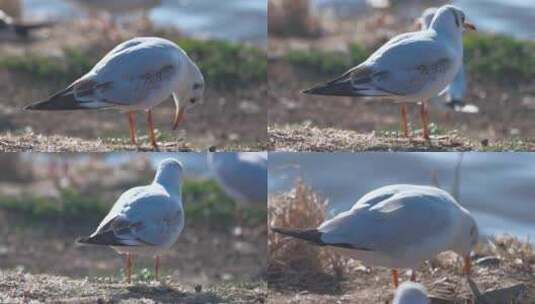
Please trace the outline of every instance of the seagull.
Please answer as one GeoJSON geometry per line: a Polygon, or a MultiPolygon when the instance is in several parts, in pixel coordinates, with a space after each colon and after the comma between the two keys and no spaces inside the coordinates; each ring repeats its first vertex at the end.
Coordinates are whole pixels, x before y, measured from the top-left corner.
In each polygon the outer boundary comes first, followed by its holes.
{"type": "Polygon", "coordinates": [[[296,238],[305,240],[317,245],[337,248],[343,254],[349,255],[369,265],[388,267],[392,269],[392,278],[394,287],[398,287],[398,268],[412,268],[411,280],[416,281],[414,268],[444,251],[453,251],[464,258],[463,273],[469,276],[471,267],[470,253],[478,238],[478,229],[475,221],[470,212],[457,203],[451,195],[437,187],[399,184],[379,188],[363,196],[350,210],[343,212],[324,222],[317,228],[305,229],[271,228],[276,232],[296,238]]]}
{"type": "Polygon", "coordinates": [[[217,181],[224,191],[237,202],[246,205],[250,204],[254,205],[263,206],[267,203],[267,153],[263,152],[239,152],[237,153],[225,152],[208,153],[208,163],[211,170],[215,176],[217,181]]]}
{"type": "Polygon", "coordinates": [[[119,254],[126,256],[125,271],[128,283],[131,283],[131,279],[133,263],[133,255],[155,256],[155,278],[159,281],[159,274],[160,254],[171,248],[184,228],[184,211],[181,196],[182,164],[173,159],[166,159],[160,163],[153,181],[150,185],[132,188],[122,194],[116,202],[109,213],[102,221],[94,233],[77,241],[80,244],[107,246],[114,248],[119,254]]]}
{"type": "Polygon", "coordinates": [[[173,126],[174,131],[183,120],[186,108],[191,107],[203,98],[204,90],[204,78],[198,67],[179,46],[168,40],[155,37],[138,37],[119,44],[99,61],[89,72],[62,90],[45,100],[26,106],[24,110],[41,110],[48,111],[69,110],[116,109],[126,112],[129,124],[131,144],[136,144],[135,112],[141,110],[147,112],[150,140],[153,147],[158,148],[154,131],[151,109],[171,96],[176,104],[176,111],[173,126]],[[179,102],[185,102],[186,106],[181,107],[179,102]]]}
{"type": "MultiPolygon", "coordinates": [[[[466,82],[464,65],[461,65],[461,67],[454,79],[452,83],[449,84],[445,90],[438,95],[431,98],[431,104],[443,112],[454,110],[452,111],[467,113],[478,113],[479,109],[476,105],[470,104],[466,104],[464,100],[466,93],[466,82]]],[[[419,29],[424,30],[429,28],[434,16],[439,8],[436,7],[430,7],[425,10],[416,22],[419,29]]]]}
{"type": "Polygon", "coordinates": [[[426,289],[420,284],[415,283],[411,282],[405,282],[399,286],[399,287],[396,291],[394,299],[392,304],[430,304],[426,289]]]}
{"type": "Polygon", "coordinates": [[[11,36],[11,34],[24,38],[28,37],[31,31],[49,27],[55,25],[51,22],[37,22],[31,23],[25,22],[27,23],[16,21],[2,10],[0,10],[0,34],[2,34],[2,37],[11,36]]]}
{"type": "Polygon", "coordinates": [[[339,96],[367,97],[374,99],[390,100],[401,103],[401,109],[402,129],[405,136],[409,137],[408,130],[406,102],[419,102],[424,139],[429,139],[428,120],[426,105],[427,101],[442,91],[450,84],[461,67],[463,55],[462,34],[465,28],[475,30],[473,25],[465,21],[465,15],[461,9],[451,5],[446,5],[439,8],[428,29],[421,31],[405,33],[393,38],[377,50],[364,62],[348,71],[341,76],[325,84],[321,84],[304,91],[305,94],[339,96]]]}

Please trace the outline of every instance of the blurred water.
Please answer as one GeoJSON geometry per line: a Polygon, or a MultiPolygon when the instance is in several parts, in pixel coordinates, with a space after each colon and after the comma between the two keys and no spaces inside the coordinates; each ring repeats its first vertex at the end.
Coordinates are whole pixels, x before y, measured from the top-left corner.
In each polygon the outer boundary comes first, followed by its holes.
{"type": "MultiPolygon", "coordinates": [[[[454,170],[460,154],[455,153],[269,153],[269,191],[270,195],[291,189],[295,183],[296,178],[302,177],[304,182],[329,201],[329,214],[335,214],[350,208],[356,200],[366,193],[379,187],[390,184],[407,183],[432,185],[434,175],[440,187],[451,193],[454,176],[454,170]]],[[[491,235],[506,233],[521,237],[535,238],[535,154],[525,153],[465,153],[461,168],[459,199],[460,203],[472,212],[476,218],[482,234],[491,235]]]]}
{"type": "MultiPolygon", "coordinates": [[[[535,40],[535,32],[532,24],[535,19],[535,1],[531,0],[465,0],[445,1],[419,1],[391,0],[392,4],[398,2],[395,13],[399,13],[406,17],[414,17],[418,16],[424,7],[433,6],[438,6],[442,4],[451,2],[464,10],[469,20],[476,24],[479,30],[489,32],[500,33],[512,36],[521,39],[535,40]]],[[[365,0],[313,0],[315,7],[322,11],[326,11],[342,18],[354,18],[366,13],[371,9],[367,4],[365,0]]]]}
{"type": "MultiPolygon", "coordinates": [[[[158,26],[174,26],[186,33],[191,35],[221,39],[232,41],[247,41],[261,44],[265,44],[267,39],[266,27],[267,17],[267,0],[142,0],[132,0],[132,2],[143,2],[148,4],[140,5],[137,11],[133,9],[122,13],[108,6],[107,10],[112,11],[114,15],[122,16],[139,13],[145,10],[153,23],[158,26]]],[[[87,0],[22,0],[23,17],[29,19],[37,18],[39,19],[50,18],[58,20],[66,20],[74,18],[88,17],[87,8],[78,4],[87,0]]],[[[114,0],[103,1],[99,0],[94,2],[114,3],[114,0]]],[[[103,5],[98,7],[107,7],[103,5]]]]}

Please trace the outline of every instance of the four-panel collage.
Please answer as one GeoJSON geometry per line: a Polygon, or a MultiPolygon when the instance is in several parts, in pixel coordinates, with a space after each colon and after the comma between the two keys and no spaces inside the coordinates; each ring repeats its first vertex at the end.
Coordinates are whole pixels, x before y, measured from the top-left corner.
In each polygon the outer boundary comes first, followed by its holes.
{"type": "Polygon", "coordinates": [[[535,2],[527,0],[0,0],[0,304],[157,304],[333,304],[535,304],[535,190],[535,133],[532,129],[535,118],[535,2]]]}

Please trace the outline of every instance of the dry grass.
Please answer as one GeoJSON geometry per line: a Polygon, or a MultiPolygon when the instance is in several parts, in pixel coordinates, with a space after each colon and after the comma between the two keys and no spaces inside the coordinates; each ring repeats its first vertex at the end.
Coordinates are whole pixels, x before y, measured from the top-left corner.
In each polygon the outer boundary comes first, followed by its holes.
{"type": "MultiPolygon", "coordinates": [[[[270,233],[268,242],[270,256],[268,281],[270,303],[308,303],[312,304],[335,303],[390,303],[393,296],[389,269],[367,267],[354,260],[332,255],[328,250],[315,247],[302,241],[284,238],[270,233]],[[335,275],[333,269],[344,275],[335,275]]],[[[478,303],[495,304],[513,303],[520,304],[535,303],[535,278],[533,274],[535,267],[535,251],[530,243],[508,236],[502,236],[480,241],[472,256],[474,266],[470,283],[462,274],[460,261],[454,253],[445,252],[417,270],[417,280],[427,287],[432,303],[453,304],[478,303]]],[[[321,199],[302,183],[298,183],[293,191],[270,199],[270,226],[297,227],[301,228],[315,226],[323,220],[326,202],[321,199]]],[[[410,273],[401,273],[401,280],[408,280],[410,273]]]]}
{"type": "Polygon", "coordinates": [[[154,282],[127,284],[114,281],[108,278],[104,278],[97,280],[82,280],[50,275],[36,275],[20,272],[0,272],[0,303],[66,303],[129,303],[133,304],[140,303],[173,303],[190,304],[213,303],[231,303],[242,304],[265,303],[267,297],[265,284],[260,283],[242,284],[226,284],[201,288],[186,287],[174,282],[168,281],[164,283],[154,282]]]}
{"type": "Polygon", "coordinates": [[[308,123],[291,125],[272,125],[268,127],[269,145],[270,150],[294,152],[303,151],[325,152],[344,151],[362,152],[367,151],[423,151],[428,152],[451,151],[535,151],[535,142],[512,139],[508,141],[499,141],[493,142],[485,141],[477,143],[458,134],[456,130],[443,134],[431,135],[431,141],[427,142],[422,139],[419,131],[415,132],[414,137],[410,139],[400,136],[395,132],[385,132],[381,135],[374,132],[367,134],[359,133],[355,131],[331,128],[323,128],[312,126],[308,123]]]}
{"type": "MultiPolygon", "coordinates": [[[[0,152],[25,152],[29,151],[48,152],[100,152],[123,151],[155,151],[150,144],[147,136],[139,136],[137,146],[130,143],[130,140],[126,138],[86,139],[61,135],[45,135],[37,134],[31,132],[15,133],[7,132],[0,135],[0,152]]],[[[159,151],[178,152],[205,151],[210,149],[230,151],[255,151],[264,150],[265,146],[262,142],[252,143],[245,142],[239,143],[232,142],[218,146],[204,146],[198,143],[190,143],[179,137],[173,140],[167,136],[162,136],[158,139],[159,151]]]]}
{"type": "Polygon", "coordinates": [[[270,0],[268,4],[268,30],[270,35],[285,36],[314,37],[321,35],[321,27],[318,19],[311,14],[311,5],[309,0],[293,0],[289,1],[285,0],[270,0]]]}
{"type": "MultiPolygon", "coordinates": [[[[311,246],[303,241],[296,241],[275,233],[270,232],[268,236],[268,252],[269,256],[268,275],[271,288],[282,289],[292,288],[313,290],[319,293],[324,293],[337,288],[339,282],[344,276],[348,261],[331,250],[311,246]]],[[[325,208],[328,203],[310,190],[301,180],[292,192],[269,199],[269,221],[270,227],[283,227],[304,228],[317,226],[325,220],[325,208]]]]}

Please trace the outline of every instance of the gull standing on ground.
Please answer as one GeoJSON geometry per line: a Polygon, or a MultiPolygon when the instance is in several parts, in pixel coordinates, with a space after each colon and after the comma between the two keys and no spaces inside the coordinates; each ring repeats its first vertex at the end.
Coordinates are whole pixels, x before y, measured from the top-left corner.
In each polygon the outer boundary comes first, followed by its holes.
{"type": "MultiPolygon", "coordinates": [[[[476,105],[470,104],[466,104],[464,100],[467,88],[464,64],[462,64],[460,69],[452,83],[450,83],[446,89],[439,94],[431,98],[431,104],[437,107],[438,109],[447,113],[452,110],[457,112],[468,113],[478,113],[479,109],[476,105]]],[[[438,9],[437,7],[430,7],[425,10],[417,20],[417,25],[420,30],[428,29],[438,9]]]]}
{"type": "Polygon", "coordinates": [[[208,154],[208,163],[211,170],[214,174],[219,184],[227,194],[239,203],[246,204],[252,204],[265,207],[267,200],[267,152],[216,152],[208,154]]]}
{"type": "Polygon", "coordinates": [[[171,248],[184,228],[185,219],[181,196],[182,165],[174,159],[166,159],[159,164],[154,180],[150,185],[132,188],[121,195],[107,215],[100,224],[95,232],[88,237],[79,239],[78,243],[83,244],[109,246],[115,249],[118,253],[126,255],[125,272],[127,283],[131,282],[133,262],[133,255],[155,256],[155,279],[159,280],[159,272],[160,254],[171,248]]]}
{"type": "Polygon", "coordinates": [[[324,222],[317,228],[305,229],[272,228],[273,231],[308,241],[320,246],[330,246],[369,265],[380,266],[391,268],[394,287],[398,288],[398,268],[408,268],[412,270],[411,280],[416,281],[414,269],[422,263],[445,251],[451,250],[464,258],[463,272],[469,277],[471,265],[470,253],[478,238],[478,229],[475,221],[469,211],[460,206],[450,194],[438,188],[428,186],[408,185],[392,185],[379,188],[363,196],[350,210],[343,212],[324,222]]]}
{"type": "Polygon", "coordinates": [[[396,291],[394,299],[392,304],[430,304],[426,289],[420,284],[412,282],[405,282],[399,286],[399,287],[396,291]]]}
{"type": "Polygon", "coordinates": [[[319,85],[304,91],[305,94],[322,95],[367,97],[392,101],[401,103],[402,130],[405,136],[409,136],[407,117],[406,102],[420,102],[420,113],[424,138],[429,139],[428,121],[426,103],[430,99],[445,89],[447,85],[451,83],[461,66],[463,58],[462,34],[465,28],[476,29],[473,25],[465,21],[465,14],[457,7],[450,5],[445,5],[438,10],[429,28],[425,30],[401,34],[393,38],[377,50],[364,62],[348,71],[341,76],[325,84],[319,85]]]}
{"type": "Polygon", "coordinates": [[[63,110],[118,109],[127,113],[132,144],[136,144],[135,111],[147,111],[150,140],[153,147],[157,150],[157,146],[152,117],[152,108],[172,96],[176,106],[176,110],[173,129],[177,128],[183,119],[186,110],[202,99],[204,92],[204,78],[198,67],[179,46],[168,40],[155,37],[143,37],[131,39],[120,44],[112,50],[86,74],[64,89],[45,100],[26,106],[24,110],[63,110]],[[186,106],[181,106],[179,102],[185,102],[186,106]]]}

